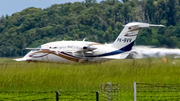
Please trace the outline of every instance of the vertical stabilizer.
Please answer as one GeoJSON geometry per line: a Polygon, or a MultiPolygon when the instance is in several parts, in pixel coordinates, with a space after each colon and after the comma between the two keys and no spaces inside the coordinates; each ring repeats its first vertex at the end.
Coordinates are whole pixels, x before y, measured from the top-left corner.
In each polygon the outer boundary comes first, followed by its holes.
{"type": "Polygon", "coordinates": [[[115,41],[112,46],[113,47],[125,52],[125,51],[129,51],[131,50],[135,40],[136,40],[137,35],[139,31],[139,29],[151,26],[161,26],[161,27],[164,25],[152,25],[148,23],[136,22],[132,22],[127,24],[124,26],[124,28],[115,41]]]}

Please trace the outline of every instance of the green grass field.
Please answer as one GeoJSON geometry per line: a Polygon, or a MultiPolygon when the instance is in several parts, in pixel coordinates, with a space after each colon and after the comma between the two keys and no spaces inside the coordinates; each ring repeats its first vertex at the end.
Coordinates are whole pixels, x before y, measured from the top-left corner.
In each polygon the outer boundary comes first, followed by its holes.
{"type": "MultiPolygon", "coordinates": [[[[115,83],[119,83],[119,92],[120,90],[119,96],[121,101],[133,101],[133,83],[136,82],[140,83],[161,84],[180,84],[180,60],[176,59],[167,59],[167,63],[165,63],[160,59],[150,58],[146,59],[132,60],[115,60],[106,62],[99,64],[82,64],[74,63],[70,64],[50,63],[34,63],[20,62],[16,62],[11,59],[7,58],[0,58],[0,101],[2,97],[13,96],[11,97],[17,96],[16,93],[7,93],[10,92],[40,92],[63,91],[101,91],[101,85],[108,82],[115,83]],[[171,63],[175,62],[176,64],[171,63]]],[[[21,98],[19,97],[15,100],[21,100],[26,99],[27,100],[35,96],[25,97],[21,98]]],[[[40,98],[46,95],[39,94],[38,97],[40,98]]],[[[52,93],[47,96],[53,96],[52,93]]],[[[55,99],[55,92],[54,97],[55,99]]]]}

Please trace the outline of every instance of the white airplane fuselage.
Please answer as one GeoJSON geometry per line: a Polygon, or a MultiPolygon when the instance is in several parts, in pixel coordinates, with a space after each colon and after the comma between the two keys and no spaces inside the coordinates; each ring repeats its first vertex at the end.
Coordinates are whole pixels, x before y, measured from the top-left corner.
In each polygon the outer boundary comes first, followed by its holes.
{"type": "Polygon", "coordinates": [[[133,22],[125,25],[123,30],[122,31],[116,39],[112,45],[104,44],[100,44],[95,42],[81,41],[59,41],[47,43],[40,46],[36,48],[26,48],[29,49],[33,49],[29,53],[22,58],[18,59],[14,59],[14,60],[19,61],[40,61],[59,62],[98,62],[105,61],[113,59],[124,59],[129,55],[129,51],[131,50],[138,33],[139,29],[144,28],[151,26],[163,26],[161,25],[154,25],[146,23],[138,22],[133,22]]]}
{"type": "Polygon", "coordinates": [[[115,48],[111,47],[106,44],[101,44],[93,42],[77,41],[58,41],[56,42],[51,42],[46,44],[40,45],[42,46],[38,47],[42,49],[34,49],[28,53],[28,54],[24,56],[24,58],[30,61],[38,61],[61,62],[73,62],[71,61],[78,62],[87,62],[85,61],[93,62],[97,62],[110,60],[111,59],[103,58],[101,57],[105,57],[107,56],[106,52],[107,53],[114,51],[119,51],[115,48]],[[85,47],[91,47],[94,49],[82,49],[85,47]],[[104,56],[99,56],[99,55],[103,55],[104,56]],[[50,50],[52,51],[49,51],[50,50]]]}

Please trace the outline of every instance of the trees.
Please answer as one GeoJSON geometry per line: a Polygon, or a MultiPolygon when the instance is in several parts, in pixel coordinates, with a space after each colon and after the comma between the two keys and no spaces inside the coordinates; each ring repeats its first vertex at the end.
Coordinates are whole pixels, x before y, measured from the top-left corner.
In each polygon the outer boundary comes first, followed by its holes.
{"type": "Polygon", "coordinates": [[[175,26],[176,24],[177,19],[176,18],[177,11],[178,1],[176,0],[168,0],[167,5],[167,21],[168,21],[167,25],[170,26],[171,25],[175,26]]]}
{"type": "Polygon", "coordinates": [[[179,35],[180,28],[180,0],[123,0],[123,3],[116,0],[103,0],[101,3],[97,3],[96,0],[86,0],[83,2],[78,2],[52,5],[51,7],[45,9],[35,8],[33,7],[27,8],[10,16],[7,15],[0,18],[0,52],[0,56],[22,56],[22,50],[26,47],[36,47],[44,43],[52,41],[71,40],[83,40],[83,38],[88,38],[89,41],[96,41],[102,43],[109,42],[113,42],[119,34],[122,29],[123,29],[123,25],[129,22],[136,21],[167,25],[165,28],[157,28],[153,29],[149,28],[141,30],[136,40],[136,44],[147,45],[153,45],[171,47],[180,47],[179,42],[180,44],[180,33],[179,35]],[[3,50],[8,50],[4,54],[3,50]]]}

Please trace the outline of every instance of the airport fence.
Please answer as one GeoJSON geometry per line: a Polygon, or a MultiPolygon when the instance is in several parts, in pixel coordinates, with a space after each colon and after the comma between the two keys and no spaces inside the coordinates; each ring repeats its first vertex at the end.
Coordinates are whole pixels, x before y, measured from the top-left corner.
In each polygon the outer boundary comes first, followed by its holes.
{"type": "Polygon", "coordinates": [[[78,101],[76,100],[81,101],[99,101],[99,92],[97,91],[98,92],[92,91],[84,91],[86,92],[78,91],[60,91],[56,92],[56,101],[78,101]]]}
{"type": "Polygon", "coordinates": [[[27,92],[25,91],[19,92],[21,91],[17,92],[5,91],[1,91],[0,94],[0,101],[51,101],[55,99],[56,99],[55,92],[53,91],[44,92],[28,91],[27,92]]]}
{"type": "Polygon", "coordinates": [[[154,84],[142,83],[138,83],[134,82],[134,101],[179,101],[180,99],[180,85],[170,84],[154,84]]]}
{"type": "Polygon", "coordinates": [[[11,92],[3,91],[5,92],[0,92],[0,101],[99,101],[99,92],[97,91],[98,92],[92,91],[83,91],[85,92],[81,91],[56,91],[40,92],[28,92],[30,91],[26,92],[11,92]]]}
{"type": "MultiPolygon", "coordinates": [[[[0,92],[0,101],[120,101],[120,93],[119,84],[115,84],[107,83],[108,84],[103,84],[102,83],[100,92],[98,91],[54,91],[37,92],[37,91],[17,92],[3,91],[0,92]]],[[[180,99],[180,85],[176,84],[154,84],[142,83],[138,83],[134,82],[134,101],[179,101],[180,99]]]]}
{"type": "Polygon", "coordinates": [[[0,101],[100,101],[119,101],[119,85],[118,83],[114,84],[111,84],[109,81],[107,84],[103,84],[102,83],[100,92],[98,91],[60,91],[62,90],[56,91],[47,91],[43,92],[31,91],[21,91],[17,92],[5,91],[1,91],[0,94],[0,101]]]}

